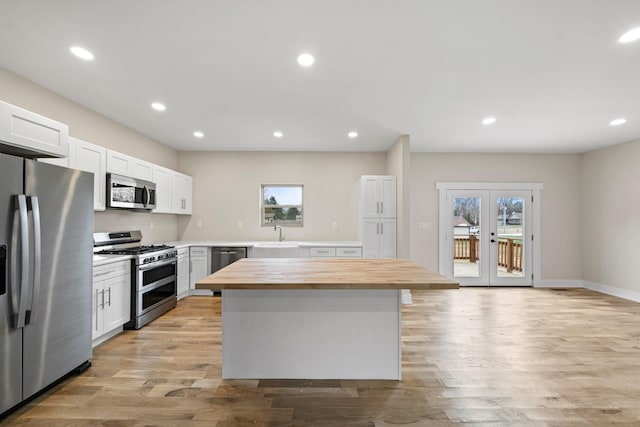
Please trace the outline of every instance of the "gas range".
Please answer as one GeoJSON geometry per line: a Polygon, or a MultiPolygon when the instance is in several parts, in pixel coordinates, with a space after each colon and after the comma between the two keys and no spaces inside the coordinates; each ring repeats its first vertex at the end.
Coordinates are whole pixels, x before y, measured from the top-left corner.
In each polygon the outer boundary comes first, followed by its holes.
{"type": "Polygon", "coordinates": [[[177,251],[173,246],[165,245],[150,245],[148,246],[135,246],[127,248],[117,248],[100,250],[100,251],[94,253],[101,255],[131,255],[137,260],[136,264],[138,265],[147,264],[163,260],[177,257],[177,251]]]}
{"type": "Polygon", "coordinates": [[[105,255],[129,255],[133,257],[136,265],[143,265],[177,257],[177,251],[173,246],[165,245],[139,245],[142,236],[140,231],[130,231],[128,232],[102,233],[94,233],[94,247],[99,248],[94,250],[94,254],[105,255]],[[103,246],[105,249],[98,249],[103,246]]]}
{"type": "Polygon", "coordinates": [[[177,289],[177,251],[174,247],[166,245],[140,245],[142,236],[140,231],[126,231],[128,232],[94,233],[94,253],[102,255],[132,255],[131,282],[131,312],[130,321],[123,326],[127,329],[138,329],[175,307],[177,303],[176,293],[177,289]]]}

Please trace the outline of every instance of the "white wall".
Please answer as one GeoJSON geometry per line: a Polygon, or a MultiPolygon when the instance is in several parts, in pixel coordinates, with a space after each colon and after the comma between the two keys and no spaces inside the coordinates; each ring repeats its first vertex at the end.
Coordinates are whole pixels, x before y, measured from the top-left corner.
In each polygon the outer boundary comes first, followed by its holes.
{"type": "MultiPolygon", "coordinates": [[[[177,168],[177,152],[127,127],[12,73],[0,67],[0,100],[13,104],[69,125],[70,135],[104,147],[112,149],[173,169],[177,168]]],[[[156,215],[127,211],[107,211],[94,214],[94,231],[122,231],[136,229],[142,229],[145,243],[152,243],[177,240],[177,215],[156,215]]]]}
{"type": "Polygon", "coordinates": [[[260,227],[260,194],[261,184],[303,184],[304,228],[288,227],[283,228],[286,240],[357,240],[357,181],[361,175],[386,174],[386,153],[265,152],[179,152],[179,170],[194,177],[193,216],[179,218],[179,238],[187,240],[216,239],[249,240],[277,240],[277,233],[270,227],[260,227]],[[338,228],[332,228],[332,222],[338,222],[338,228]]]}
{"type": "Polygon", "coordinates": [[[588,286],[610,293],[640,301],[640,284],[636,268],[640,253],[640,200],[638,188],[640,181],[640,140],[589,152],[582,155],[582,167],[581,184],[583,192],[581,211],[583,240],[582,251],[584,262],[584,278],[588,286]]]}
{"type": "Polygon", "coordinates": [[[578,281],[582,279],[581,243],[580,167],[580,154],[483,154],[441,153],[411,153],[411,259],[434,271],[438,271],[438,193],[435,187],[436,182],[539,182],[545,184],[541,194],[541,267],[542,279],[578,281]],[[418,223],[428,223],[428,229],[418,229],[418,223]]]}
{"type": "Polygon", "coordinates": [[[410,181],[411,177],[410,172],[410,136],[404,135],[397,140],[387,152],[387,175],[391,175],[396,176],[397,184],[397,258],[410,259],[410,236],[409,232],[410,216],[410,181]]]}

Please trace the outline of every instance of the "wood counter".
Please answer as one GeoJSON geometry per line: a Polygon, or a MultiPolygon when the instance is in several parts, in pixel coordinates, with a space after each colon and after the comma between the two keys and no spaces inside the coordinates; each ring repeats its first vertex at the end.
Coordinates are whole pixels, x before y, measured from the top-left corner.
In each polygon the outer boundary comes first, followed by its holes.
{"type": "Polygon", "coordinates": [[[408,260],[392,259],[257,258],[241,259],[197,283],[195,288],[222,290],[222,377],[228,379],[401,379],[401,289],[422,290],[457,289],[459,284],[438,274],[429,271],[408,260]]]}
{"type": "Polygon", "coordinates": [[[196,289],[379,289],[406,289],[415,290],[438,289],[458,289],[458,283],[438,274],[430,271],[410,261],[402,259],[339,259],[305,258],[244,258],[199,281],[196,285],[196,289]]]}

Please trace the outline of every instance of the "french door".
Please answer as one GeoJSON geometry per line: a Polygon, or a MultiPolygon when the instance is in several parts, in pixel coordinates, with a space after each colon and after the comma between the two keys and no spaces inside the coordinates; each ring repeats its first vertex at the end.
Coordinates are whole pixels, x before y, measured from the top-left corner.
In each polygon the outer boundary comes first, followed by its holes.
{"type": "Polygon", "coordinates": [[[458,281],[464,286],[532,286],[532,190],[495,190],[479,189],[477,190],[446,190],[444,218],[441,217],[441,230],[445,229],[444,241],[440,255],[446,262],[440,264],[445,268],[444,274],[458,281]]]}

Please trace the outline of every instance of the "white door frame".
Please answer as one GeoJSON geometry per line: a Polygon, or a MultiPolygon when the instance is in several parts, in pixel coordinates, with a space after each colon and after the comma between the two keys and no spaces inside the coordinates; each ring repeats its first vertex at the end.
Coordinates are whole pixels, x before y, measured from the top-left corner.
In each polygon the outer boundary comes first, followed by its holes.
{"type": "Polygon", "coordinates": [[[450,261],[447,257],[451,237],[451,231],[448,226],[448,218],[452,215],[448,208],[447,195],[448,190],[467,190],[471,191],[478,190],[512,190],[531,191],[533,197],[533,201],[531,205],[531,212],[532,218],[531,231],[533,238],[531,249],[531,262],[532,279],[531,283],[535,286],[535,280],[539,280],[541,268],[540,261],[541,234],[540,231],[540,193],[543,188],[543,183],[495,183],[453,182],[436,182],[436,188],[439,192],[439,273],[448,277],[452,276],[453,272],[449,271],[450,261]]]}

